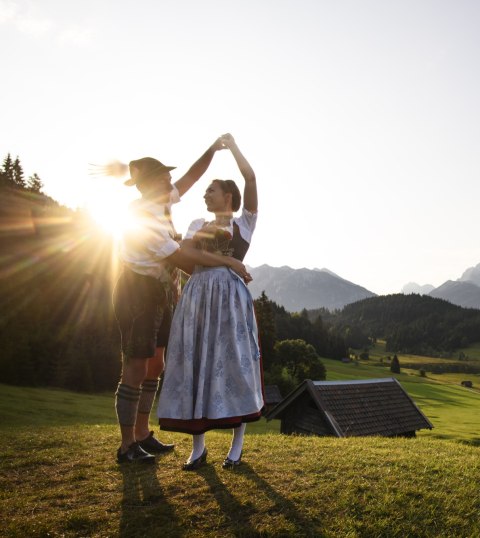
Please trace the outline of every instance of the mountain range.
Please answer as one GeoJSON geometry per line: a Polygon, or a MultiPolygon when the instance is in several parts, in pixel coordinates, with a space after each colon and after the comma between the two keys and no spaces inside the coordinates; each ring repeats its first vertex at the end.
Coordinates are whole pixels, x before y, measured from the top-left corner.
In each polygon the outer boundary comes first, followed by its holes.
{"type": "Polygon", "coordinates": [[[344,279],[327,269],[293,269],[287,266],[273,267],[266,264],[256,268],[248,268],[254,280],[249,284],[249,288],[254,298],[258,297],[264,290],[268,298],[283,306],[287,310],[292,312],[319,308],[323,307],[332,310],[341,309],[347,304],[363,299],[376,296],[376,294],[358,285],[344,279]]]}
{"type": "MultiPolygon", "coordinates": [[[[346,280],[327,269],[294,269],[288,266],[274,267],[265,264],[255,268],[249,268],[253,281],[249,284],[249,288],[254,298],[259,297],[263,290],[269,298],[291,312],[321,308],[332,310],[342,309],[346,305],[367,298],[376,296],[376,294],[361,286],[346,280]]],[[[405,285],[402,289],[402,293],[409,294],[429,295],[435,298],[441,298],[461,307],[480,309],[480,264],[466,269],[460,278],[455,281],[449,280],[436,288],[430,284],[422,285],[412,282],[405,285]]]]}
{"type": "Polygon", "coordinates": [[[410,283],[403,287],[402,292],[407,294],[410,293],[417,293],[421,295],[428,295],[446,300],[453,304],[468,308],[480,309],[480,263],[475,266],[466,269],[462,275],[455,281],[449,280],[436,288],[429,284],[421,286],[415,283],[410,283]]]}

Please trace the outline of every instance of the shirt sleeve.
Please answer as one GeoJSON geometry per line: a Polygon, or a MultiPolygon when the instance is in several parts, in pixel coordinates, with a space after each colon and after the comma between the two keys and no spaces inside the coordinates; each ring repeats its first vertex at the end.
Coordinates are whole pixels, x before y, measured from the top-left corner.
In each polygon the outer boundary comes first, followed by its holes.
{"type": "Polygon", "coordinates": [[[242,213],[239,217],[233,218],[239,228],[240,234],[245,241],[251,244],[251,239],[256,226],[258,212],[253,213],[244,208],[243,207],[242,213]]]}
{"type": "Polygon", "coordinates": [[[180,202],[181,198],[180,197],[179,192],[177,188],[173,183],[172,186],[173,188],[170,194],[170,199],[169,203],[171,204],[175,204],[180,202]]]}
{"type": "Polygon", "coordinates": [[[153,264],[169,256],[179,249],[179,244],[172,237],[172,231],[168,222],[163,218],[159,218],[148,211],[142,210],[138,210],[136,214],[138,226],[126,232],[123,238],[123,256],[125,261],[139,265],[148,265],[153,264]]]}
{"type": "Polygon", "coordinates": [[[160,243],[157,239],[153,245],[149,245],[151,251],[155,253],[158,258],[162,259],[166,258],[172,254],[180,248],[179,244],[168,236],[169,237],[163,237],[164,240],[160,243]]]}
{"type": "Polygon", "coordinates": [[[198,230],[200,230],[205,223],[205,219],[202,218],[192,221],[189,227],[185,236],[185,239],[191,239],[194,237],[198,230]]]}

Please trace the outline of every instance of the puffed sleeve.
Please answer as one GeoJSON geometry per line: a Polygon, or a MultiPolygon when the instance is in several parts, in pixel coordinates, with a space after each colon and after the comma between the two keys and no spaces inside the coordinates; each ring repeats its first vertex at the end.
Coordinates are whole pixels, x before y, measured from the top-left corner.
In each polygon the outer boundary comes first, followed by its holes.
{"type": "Polygon", "coordinates": [[[249,243],[251,243],[251,239],[256,226],[258,212],[253,213],[244,208],[243,207],[242,214],[238,217],[234,218],[235,223],[238,225],[240,233],[243,239],[249,243]]]}
{"type": "Polygon", "coordinates": [[[202,228],[205,223],[205,219],[202,218],[192,221],[185,236],[185,239],[192,239],[198,231],[202,228]]]}

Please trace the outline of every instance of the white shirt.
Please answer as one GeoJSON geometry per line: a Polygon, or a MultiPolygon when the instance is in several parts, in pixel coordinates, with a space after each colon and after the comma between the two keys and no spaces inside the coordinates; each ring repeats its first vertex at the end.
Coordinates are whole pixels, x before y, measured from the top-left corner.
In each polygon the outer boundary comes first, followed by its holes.
{"type": "MultiPolygon", "coordinates": [[[[232,217],[228,226],[222,227],[229,231],[233,237],[233,225],[234,221],[238,225],[240,234],[243,239],[249,243],[251,243],[251,239],[256,225],[258,212],[253,213],[243,208],[240,217],[232,217]]],[[[191,222],[191,223],[186,234],[185,239],[192,239],[195,235],[206,223],[206,219],[199,218],[191,222]]]]}
{"type": "Polygon", "coordinates": [[[180,248],[178,243],[174,240],[175,232],[171,221],[165,214],[165,208],[170,214],[171,206],[180,201],[178,190],[174,187],[170,194],[170,198],[166,204],[155,203],[143,198],[136,200],[130,205],[130,209],[134,215],[136,224],[133,228],[124,234],[121,250],[121,258],[125,265],[135,272],[144,275],[152,276],[156,278],[161,277],[164,271],[165,259],[180,248]]]}

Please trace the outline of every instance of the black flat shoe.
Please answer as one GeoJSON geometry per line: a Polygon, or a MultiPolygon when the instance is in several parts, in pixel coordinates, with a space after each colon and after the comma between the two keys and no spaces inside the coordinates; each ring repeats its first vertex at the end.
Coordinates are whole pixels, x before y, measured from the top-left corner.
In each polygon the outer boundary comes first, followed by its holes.
{"type": "Polygon", "coordinates": [[[232,469],[239,466],[241,462],[242,453],[238,459],[239,460],[233,460],[227,457],[224,460],[222,464],[222,468],[227,469],[232,469]]]}
{"type": "Polygon", "coordinates": [[[185,462],[182,467],[182,470],[187,471],[192,471],[197,469],[206,463],[207,455],[208,452],[206,447],[203,452],[200,457],[199,457],[194,460],[185,462]]]}
{"type": "Polygon", "coordinates": [[[155,463],[155,456],[149,453],[144,450],[139,446],[138,442],[133,442],[128,448],[126,452],[122,453],[120,448],[118,449],[117,454],[117,463],[147,463],[151,464],[155,463]]]}
{"type": "Polygon", "coordinates": [[[157,453],[157,454],[169,452],[173,450],[175,445],[173,444],[165,444],[161,442],[154,437],[154,431],[150,431],[150,433],[148,437],[142,441],[138,441],[139,446],[144,450],[149,453],[153,454],[157,453]]]}

